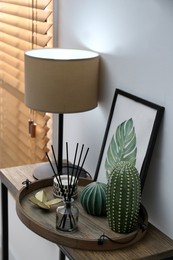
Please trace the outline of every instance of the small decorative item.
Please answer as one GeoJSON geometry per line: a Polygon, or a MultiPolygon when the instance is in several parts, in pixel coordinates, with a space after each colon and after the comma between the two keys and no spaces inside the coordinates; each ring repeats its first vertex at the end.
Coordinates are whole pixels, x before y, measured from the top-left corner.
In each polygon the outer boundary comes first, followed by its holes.
{"type": "Polygon", "coordinates": [[[121,233],[129,233],[135,230],[137,226],[140,206],[141,196],[141,185],[140,176],[137,170],[134,166],[127,162],[120,162],[115,165],[113,170],[109,177],[107,187],[106,199],[106,203],[108,223],[111,229],[116,232],[121,233]]]}
{"type": "Polygon", "coordinates": [[[99,182],[93,182],[84,187],[83,191],[81,192],[80,199],[81,204],[88,214],[96,216],[102,216],[106,215],[106,184],[99,182]]]}
{"type": "Polygon", "coordinates": [[[43,190],[40,191],[35,194],[35,195],[30,197],[29,200],[34,204],[43,209],[50,209],[51,206],[60,202],[60,199],[58,198],[50,200],[48,200],[47,195],[47,193],[43,190]]]}
{"type": "MultiPolygon", "coordinates": [[[[63,194],[61,190],[61,186],[59,186],[59,185],[56,178],[54,178],[53,181],[53,192],[54,196],[59,198],[63,198],[63,194]]],[[[68,188],[69,190],[68,183],[68,175],[62,175],[60,176],[63,187],[65,197],[66,196],[68,196],[68,188]]],[[[75,177],[70,175],[69,176],[70,180],[72,179],[71,183],[70,184],[70,191],[72,188],[73,184],[75,180],[75,177]]],[[[77,193],[78,185],[76,184],[72,197],[75,198],[77,197],[77,193]]]]}
{"type": "Polygon", "coordinates": [[[52,145],[52,150],[56,167],[57,171],[57,173],[56,173],[52,163],[47,153],[46,154],[54,174],[57,183],[60,189],[60,191],[62,195],[64,204],[63,206],[59,206],[56,211],[56,227],[57,229],[62,231],[69,232],[73,231],[77,228],[77,224],[79,215],[79,211],[78,210],[73,203],[73,198],[76,192],[79,177],[81,172],[89,150],[89,147],[87,150],[83,159],[81,166],[80,165],[81,160],[84,147],[84,145],[82,145],[81,151],[79,157],[77,168],[75,168],[75,164],[77,155],[78,147],[78,143],[76,146],[74,160],[72,168],[72,172],[70,176],[69,172],[69,168],[68,147],[68,143],[66,143],[67,165],[67,187],[65,188],[66,185],[63,185],[62,173],[59,170],[53,147],[52,145]]]}
{"type": "Polygon", "coordinates": [[[73,204],[74,200],[72,199],[70,200],[63,200],[64,204],[65,205],[57,207],[56,214],[56,228],[59,230],[67,232],[71,232],[77,229],[78,220],[79,216],[79,212],[78,208],[74,205],[73,204]]]}

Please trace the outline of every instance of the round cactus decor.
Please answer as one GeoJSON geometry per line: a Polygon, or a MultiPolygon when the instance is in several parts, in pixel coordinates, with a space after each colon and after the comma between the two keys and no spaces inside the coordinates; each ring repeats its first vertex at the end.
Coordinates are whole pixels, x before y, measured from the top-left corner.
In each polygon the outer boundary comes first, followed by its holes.
{"type": "Polygon", "coordinates": [[[81,192],[80,199],[81,204],[88,214],[96,216],[101,216],[106,215],[106,184],[99,182],[93,182],[84,187],[83,191],[81,192]]]}
{"type": "Polygon", "coordinates": [[[137,225],[140,206],[141,196],[141,186],[140,177],[138,172],[136,168],[129,163],[125,162],[117,162],[108,180],[106,195],[106,204],[108,224],[113,231],[120,233],[129,233],[135,230],[137,225]]]}

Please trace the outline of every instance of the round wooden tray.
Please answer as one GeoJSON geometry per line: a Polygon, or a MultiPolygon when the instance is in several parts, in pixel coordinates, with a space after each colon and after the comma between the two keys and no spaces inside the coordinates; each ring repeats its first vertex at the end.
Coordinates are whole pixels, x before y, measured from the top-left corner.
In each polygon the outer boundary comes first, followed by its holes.
{"type": "MultiPolygon", "coordinates": [[[[145,208],[141,205],[140,215],[139,220],[139,226],[137,230],[131,233],[127,234],[121,234],[113,232],[109,227],[107,221],[106,217],[97,217],[87,214],[80,204],[79,197],[75,200],[76,205],[78,208],[80,213],[79,218],[78,229],[74,232],[64,232],[56,230],[56,212],[57,204],[51,207],[51,209],[47,210],[42,209],[32,203],[29,199],[30,197],[40,190],[44,188],[49,195],[51,200],[53,197],[53,178],[41,180],[30,184],[29,186],[21,189],[17,196],[16,203],[16,210],[19,217],[22,222],[31,230],[42,237],[59,245],[78,249],[89,250],[112,250],[121,248],[126,247],[135,243],[144,237],[147,229],[148,221],[148,216],[145,208]]],[[[79,181],[78,192],[80,193],[83,187],[84,186],[91,182],[91,180],[85,179],[80,179],[79,181]]]]}

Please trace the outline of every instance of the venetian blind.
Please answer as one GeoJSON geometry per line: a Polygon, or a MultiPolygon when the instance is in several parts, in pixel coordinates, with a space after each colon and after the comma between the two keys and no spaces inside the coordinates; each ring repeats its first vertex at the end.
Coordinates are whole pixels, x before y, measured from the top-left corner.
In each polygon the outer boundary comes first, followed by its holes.
{"type": "Polygon", "coordinates": [[[0,167],[8,167],[37,162],[46,161],[45,153],[48,149],[49,138],[48,136],[49,130],[50,116],[44,113],[40,113],[35,111],[30,111],[25,105],[23,101],[24,99],[24,51],[35,48],[52,47],[53,43],[52,44],[53,0],[0,0],[0,167]],[[28,127],[28,120],[33,120],[36,124],[36,134],[34,138],[30,135],[28,127]]]}

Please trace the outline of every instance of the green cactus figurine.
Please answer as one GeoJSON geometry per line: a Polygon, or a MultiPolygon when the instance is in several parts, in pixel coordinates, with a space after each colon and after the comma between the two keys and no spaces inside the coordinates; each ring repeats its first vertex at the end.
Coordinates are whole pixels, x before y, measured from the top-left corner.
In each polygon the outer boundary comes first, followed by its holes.
{"type": "Polygon", "coordinates": [[[93,182],[84,187],[83,191],[81,192],[80,199],[81,204],[88,214],[90,214],[96,216],[102,216],[106,215],[106,184],[99,182],[93,182]]]}
{"type": "Polygon", "coordinates": [[[141,196],[141,185],[140,178],[139,174],[137,170],[134,166],[127,162],[117,162],[108,180],[106,195],[106,204],[108,224],[113,231],[120,233],[129,233],[135,230],[137,225],[140,206],[141,196]]]}

